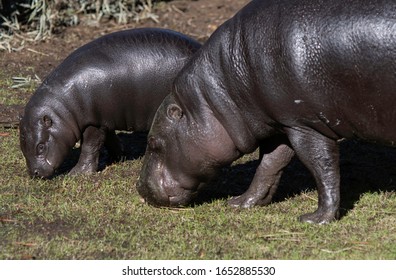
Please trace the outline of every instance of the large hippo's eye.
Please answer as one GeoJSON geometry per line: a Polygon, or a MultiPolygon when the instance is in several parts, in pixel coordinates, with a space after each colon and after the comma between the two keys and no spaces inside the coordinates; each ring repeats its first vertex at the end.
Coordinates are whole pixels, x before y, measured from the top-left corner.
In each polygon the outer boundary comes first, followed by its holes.
{"type": "Polygon", "coordinates": [[[41,143],[39,143],[36,148],[36,151],[38,155],[40,155],[44,153],[45,149],[45,144],[41,143]]]}

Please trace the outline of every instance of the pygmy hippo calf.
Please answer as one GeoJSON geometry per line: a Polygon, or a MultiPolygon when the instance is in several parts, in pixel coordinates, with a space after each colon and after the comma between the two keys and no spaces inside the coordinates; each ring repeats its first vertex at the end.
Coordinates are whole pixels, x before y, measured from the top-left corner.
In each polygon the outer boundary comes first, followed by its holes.
{"type": "Polygon", "coordinates": [[[20,125],[20,146],[25,157],[30,176],[46,178],[52,176],[62,163],[77,141],[81,139],[81,153],[77,165],[71,170],[72,174],[95,172],[98,166],[99,152],[104,143],[110,154],[117,157],[121,150],[114,130],[149,131],[155,112],[164,98],[170,91],[172,83],[176,75],[194,52],[200,48],[200,44],[187,36],[170,30],[150,28],[141,28],[122,31],[103,36],[79,48],[67,57],[44,81],[33,95],[27,104],[20,125]]]}
{"type": "Polygon", "coordinates": [[[338,141],[342,139],[358,138],[389,145],[396,145],[396,0],[265,0],[254,0],[221,26],[214,33],[177,76],[171,94],[163,102],[158,110],[149,133],[148,144],[138,186],[139,193],[152,205],[177,206],[188,204],[199,190],[200,185],[214,176],[221,166],[227,165],[244,154],[252,152],[259,146],[268,147],[247,192],[228,201],[232,206],[247,207],[267,204],[275,191],[283,170],[295,153],[314,176],[318,190],[318,209],[314,212],[300,216],[302,221],[321,224],[330,222],[339,217],[340,191],[339,156],[338,141]]]}

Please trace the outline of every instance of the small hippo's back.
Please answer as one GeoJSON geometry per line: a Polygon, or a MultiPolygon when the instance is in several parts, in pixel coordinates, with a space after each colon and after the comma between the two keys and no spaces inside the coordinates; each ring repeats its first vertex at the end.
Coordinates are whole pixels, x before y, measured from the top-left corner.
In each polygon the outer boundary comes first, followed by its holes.
{"type": "Polygon", "coordinates": [[[200,48],[200,43],[180,33],[170,30],[154,28],[142,28],[122,31],[103,36],[81,47],[68,56],[46,79],[44,84],[52,88],[63,88],[59,91],[51,93],[62,95],[62,99],[71,104],[65,106],[73,106],[78,103],[76,107],[84,111],[91,124],[105,126],[110,129],[143,131],[148,129],[150,125],[156,110],[166,95],[170,93],[172,83],[176,75],[194,52],[200,48]]]}

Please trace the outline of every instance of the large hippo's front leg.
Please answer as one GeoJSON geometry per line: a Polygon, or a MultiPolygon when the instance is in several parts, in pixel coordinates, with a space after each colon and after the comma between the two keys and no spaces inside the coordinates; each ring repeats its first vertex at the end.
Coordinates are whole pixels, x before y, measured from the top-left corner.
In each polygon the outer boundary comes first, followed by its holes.
{"type": "Polygon", "coordinates": [[[338,145],[336,141],[325,136],[311,129],[296,129],[290,128],[287,132],[289,140],[297,156],[313,175],[318,189],[318,207],[315,212],[306,214],[300,217],[300,221],[312,223],[323,224],[331,222],[339,217],[340,193],[339,151],[338,145]]]}
{"type": "Polygon", "coordinates": [[[292,159],[294,152],[287,144],[281,142],[281,145],[277,140],[279,139],[273,139],[260,145],[260,164],[257,169],[255,175],[251,184],[246,192],[239,196],[231,198],[228,202],[229,205],[235,207],[249,208],[255,206],[261,206],[269,204],[272,200],[272,198],[277,188],[284,169],[292,159]]]}
{"type": "Polygon", "coordinates": [[[81,152],[78,163],[76,165],[70,172],[69,174],[73,175],[85,173],[92,173],[97,171],[99,159],[100,151],[105,142],[106,132],[102,129],[91,126],[88,126],[83,133],[83,136],[81,140],[81,152]]]}

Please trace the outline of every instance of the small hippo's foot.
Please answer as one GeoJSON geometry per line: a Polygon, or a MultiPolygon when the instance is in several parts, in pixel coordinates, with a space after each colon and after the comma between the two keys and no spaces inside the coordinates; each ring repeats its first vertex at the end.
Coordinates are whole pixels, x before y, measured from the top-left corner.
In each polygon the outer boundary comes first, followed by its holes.
{"type": "Polygon", "coordinates": [[[105,146],[108,152],[111,162],[120,162],[125,161],[126,158],[124,154],[124,148],[121,142],[118,137],[115,133],[116,132],[112,131],[106,134],[105,146]]]}
{"type": "Polygon", "coordinates": [[[95,173],[98,168],[98,164],[99,160],[100,150],[104,143],[106,132],[102,129],[90,126],[85,129],[81,142],[81,152],[78,163],[76,165],[69,173],[71,175],[86,174],[95,173]]]}
{"type": "Polygon", "coordinates": [[[305,214],[299,217],[299,221],[304,222],[316,224],[327,224],[332,222],[339,218],[338,212],[321,210],[316,210],[315,212],[311,213],[305,214]]]}
{"type": "Polygon", "coordinates": [[[258,196],[251,196],[246,193],[244,193],[244,194],[230,198],[227,202],[229,206],[237,208],[250,208],[256,206],[263,206],[268,205],[271,201],[272,197],[270,196],[264,197],[266,198],[261,198],[261,196],[257,197],[258,196]]]}
{"type": "Polygon", "coordinates": [[[69,173],[69,175],[89,174],[95,173],[97,171],[97,167],[96,167],[92,164],[77,164],[69,173]]]}

